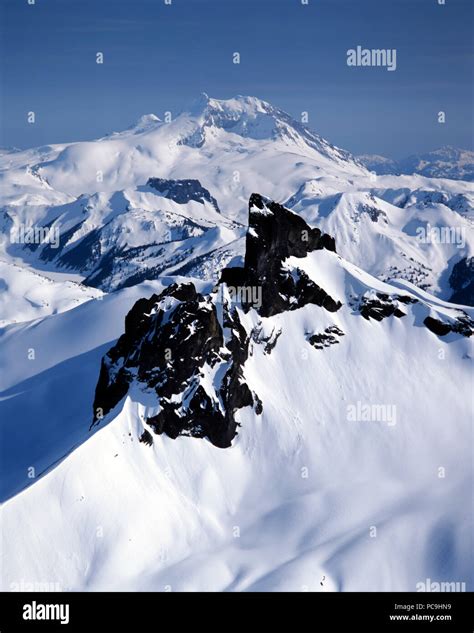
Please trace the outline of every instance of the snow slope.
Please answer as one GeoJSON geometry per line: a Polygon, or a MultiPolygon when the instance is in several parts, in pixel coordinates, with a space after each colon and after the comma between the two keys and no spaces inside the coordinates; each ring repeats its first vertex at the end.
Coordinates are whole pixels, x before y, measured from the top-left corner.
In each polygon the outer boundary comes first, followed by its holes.
{"type": "Polygon", "coordinates": [[[73,448],[90,437],[88,419],[101,357],[105,349],[121,332],[124,317],[135,300],[145,293],[162,288],[159,281],[151,285],[138,286],[103,297],[101,292],[94,299],[72,306],[69,310],[6,326],[0,332],[0,401],[2,469],[1,500],[35,481],[28,476],[28,467],[33,466],[37,476],[56,463],[73,448]]]}
{"type": "MultiPolygon", "coordinates": [[[[417,581],[454,579],[473,588],[470,536],[472,528],[471,403],[464,396],[473,386],[469,339],[454,332],[440,338],[422,324],[427,314],[448,322],[463,312],[403,281],[396,286],[381,282],[331,251],[319,250],[302,257],[290,257],[284,265],[291,275],[299,268],[343,306],[334,313],[314,304],[266,317],[235,304],[246,332],[259,328],[266,335],[282,330],[271,353],[256,339],[244,367],[244,378],[264,404],[260,414],[247,406],[236,413],[241,426],[230,448],[220,449],[203,439],[154,435],[151,447],[139,441],[149,416],[156,414],[156,398],[136,384],[96,432],[39,480],[4,503],[4,555],[2,588],[21,580],[58,583],[63,590],[209,590],[250,591],[415,590],[417,581]],[[367,320],[357,311],[360,300],[377,296],[404,296],[418,301],[399,304],[406,316],[367,320]],[[335,326],[343,333],[321,350],[311,345],[308,336],[335,326]],[[353,416],[349,411],[365,405],[380,407],[387,415],[353,416]]],[[[151,296],[154,286],[131,288],[40,321],[35,327],[13,326],[7,331],[6,357],[19,347],[47,340],[59,341],[54,353],[31,373],[38,377],[48,367],[54,380],[64,375],[65,359],[81,362],[88,350],[97,358],[118,334],[125,309],[137,295],[151,296]]],[[[79,426],[88,427],[92,411],[82,407],[71,420],[64,415],[55,433],[47,432],[51,443],[68,435],[71,449],[79,426]]],[[[14,406],[29,383],[22,384],[25,367],[17,366],[2,406],[14,406]]],[[[22,418],[22,445],[32,446],[36,416],[22,418]]],[[[47,419],[51,403],[39,397],[35,402],[37,419],[47,419]]],[[[73,395],[78,376],[71,373],[68,393],[73,395]]],[[[203,293],[212,286],[197,282],[203,293]]]]}
{"type": "Polygon", "coordinates": [[[15,322],[30,321],[52,314],[70,309],[85,301],[102,296],[102,292],[93,288],[89,288],[70,280],[59,281],[14,263],[4,261],[0,261],[0,328],[15,322]]]}
{"type": "MultiPolygon", "coordinates": [[[[285,204],[301,215],[312,225],[316,225],[329,234],[337,236],[338,251],[345,257],[380,279],[405,279],[445,299],[449,299],[453,292],[449,279],[453,266],[462,259],[472,257],[474,253],[473,211],[461,212],[457,211],[460,201],[458,194],[452,197],[433,191],[419,189],[412,191],[386,189],[388,177],[379,177],[376,190],[362,192],[348,191],[328,194],[326,190],[322,190],[317,181],[309,181],[285,204]],[[443,233],[447,229],[452,232],[443,233]]],[[[466,208],[470,208],[470,197],[465,196],[466,208]]]]}

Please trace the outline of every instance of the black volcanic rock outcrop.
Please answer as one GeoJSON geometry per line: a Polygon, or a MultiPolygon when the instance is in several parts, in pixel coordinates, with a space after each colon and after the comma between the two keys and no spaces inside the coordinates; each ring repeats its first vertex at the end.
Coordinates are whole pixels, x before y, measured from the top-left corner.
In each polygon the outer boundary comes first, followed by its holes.
{"type": "Polygon", "coordinates": [[[388,295],[381,293],[376,293],[376,298],[371,298],[363,297],[360,302],[359,307],[360,314],[367,320],[371,318],[377,321],[381,321],[385,318],[393,316],[400,318],[406,316],[406,313],[398,307],[398,302],[406,303],[411,298],[407,297],[391,297],[388,295]]]}
{"type": "MultiPolygon", "coordinates": [[[[132,385],[149,396],[155,394],[156,400],[139,439],[146,445],[152,445],[153,432],[175,438],[182,435],[209,439],[214,445],[224,448],[230,446],[239,425],[236,414],[242,408],[252,406],[259,415],[266,405],[246,382],[245,364],[255,345],[262,345],[264,355],[271,355],[283,330],[275,324],[270,331],[265,326],[265,318],[313,303],[332,313],[343,305],[314,282],[296,263],[310,252],[324,249],[335,252],[334,238],[306,225],[302,218],[280,205],[253,193],[249,205],[249,226],[243,267],[225,268],[216,287],[207,295],[200,293],[192,282],[169,285],[161,294],[138,300],[125,318],[125,332],[103,358],[95,394],[93,424],[99,423],[127,394],[132,385]],[[251,309],[258,313],[257,325],[247,331],[244,325],[246,315],[251,309]]],[[[375,323],[389,317],[405,317],[403,306],[418,301],[411,296],[373,293],[358,299],[354,305],[356,314],[375,323]]],[[[440,337],[452,331],[470,337],[474,323],[460,310],[460,315],[445,322],[429,316],[424,321],[425,326],[440,337]]],[[[333,324],[320,333],[314,331],[307,340],[318,351],[339,343],[344,332],[333,324]]]]}
{"type": "Polygon", "coordinates": [[[329,296],[327,292],[312,281],[305,272],[297,268],[290,271],[285,270],[282,265],[287,258],[292,257],[302,258],[312,251],[324,249],[335,252],[335,242],[333,237],[323,233],[317,228],[310,228],[301,217],[282,206],[266,199],[258,194],[252,194],[249,203],[249,228],[246,239],[246,247],[244,267],[223,269],[221,281],[234,288],[248,288],[257,290],[247,295],[261,295],[261,304],[256,306],[254,301],[242,301],[244,307],[256,307],[261,315],[267,317],[284,311],[297,309],[309,303],[319,305],[331,312],[338,310],[342,304],[329,296]]]}
{"type": "Polygon", "coordinates": [[[437,319],[429,316],[424,319],[424,325],[435,334],[439,336],[444,336],[452,332],[453,333],[460,334],[465,337],[470,337],[474,330],[474,321],[466,315],[463,316],[448,322],[437,319]]]}
{"type": "MultiPolygon", "coordinates": [[[[247,333],[240,320],[237,305],[247,311],[253,307],[264,317],[312,303],[335,312],[341,305],[297,268],[287,269],[282,265],[289,256],[303,257],[311,251],[325,248],[335,252],[334,239],[315,228],[310,228],[300,217],[281,206],[255,194],[250,199],[245,262],[244,267],[224,269],[219,284],[210,295],[205,296],[199,293],[192,282],[171,285],[160,294],[138,300],[125,318],[125,332],[103,358],[95,394],[93,424],[99,423],[127,394],[133,382],[148,392],[154,391],[157,397],[158,413],[145,420],[149,429],[159,434],[165,433],[172,438],[182,435],[207,438],[218,447],[228,447],[237,432],[236,410],[253,405],[257,413],[262,413],[262,403],[245,382],[243,368],[249,353],[249,341],[256,333],[247,333]]],[[[269,354],[276,343],[279,333],[273,339],[265,342],[269,354]]],[[[151,444],[149,431],[141,436],[144,444],[151,444]]]]}
{"type": "Polygon", "coordinates": [[[158,178],[149,178],[147,184],[167,198],[179,204],[186,204],[190,201],[195,201],[202,204],[206,201],[213,205],[216,211],[220,213],[220,209],[216,200],[207,189],[202,186],[199,180],[195,179],[181,180],[177,180],[158,178]]]}
{"type": "Polygon", "coordinates": [[[103,359],[94,402],[94,422],[100,421],[127,393],[132,381],[156,392],[160,409],[158,414],[147,419],[148,425],[158,434],[165,433],[173,439],[180,434],[207,438],[218,447],[228,447],[236,432],[235,409],[254,404],[253,396],[242,378],[242,366],[248,355],[248,337],[238,318],[236,311],[230,311],[223,305],[222,323],[219,319],[216,306],[211,299],[200,294],[192,283],[172,284],[160,294],[138,301],[127,316],[125,322],[125,332],[103,359]],[[216,372],[222,377],[218,381],[216,372]]]}

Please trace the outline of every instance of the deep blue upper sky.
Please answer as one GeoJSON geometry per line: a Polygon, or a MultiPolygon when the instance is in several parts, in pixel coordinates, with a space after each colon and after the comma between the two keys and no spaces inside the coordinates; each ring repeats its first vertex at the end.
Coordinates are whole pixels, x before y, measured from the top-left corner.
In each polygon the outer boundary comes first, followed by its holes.
{"type": "Polygon", "coordinates": [[[381,153],[395,158],[447,144],[473,149],[473,0],[448,0],[440,7],[437,0],[310,0],[307,7],[298,0],[173,0],[170,7],[161,0],[39,0],[31,7],[26,0],[0,0],[2,11],[2,146],[28,147],[50,143],[89,139],[128,127],[143,113],[153,112],[161,117],[167,109],[176,114],[204,91],[215,98],[228,98],[239,94],[259,96],[299,118],[301,111],[309,111],[311,127],[330,141],[355,153],[381,153]],[[349,68],[346,63],[346,51],[359,45],[369,48],[397,48],[397,71],[389,72],[383,68],[349,68]],[[25,119],[29,110],[36,111],[37,123],[30,125],[25,119]],[[437,121],[437,111],[446,110],[447,123],[440,125],[437,121]],[[104,52],[104,65],[95,64],[96,52],[104,52]],[[241,65],[232,64],[232,53],[241,53],[241,65]]]}

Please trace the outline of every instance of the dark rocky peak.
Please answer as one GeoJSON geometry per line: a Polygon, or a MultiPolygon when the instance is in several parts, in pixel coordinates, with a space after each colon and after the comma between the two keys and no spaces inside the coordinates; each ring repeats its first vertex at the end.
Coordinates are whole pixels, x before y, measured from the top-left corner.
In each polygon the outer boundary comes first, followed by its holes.
{"type": "Polygon", "coordinates": [[[302,258],[312,251],[324,249],[335,252],[335,242],[333,237],[323,233],[317,228],[312,228],[299,216],[281,205],[271,201],[258,194],[252,194],[249,203],[249,228],[247,234],[244,267],[225,269],[220,280],[233,288],[247,289],[247,293],[242,291],[244,310],[254,306],[262,316],[271,316],[283,311],[296,309],[310,302],[319,305],[330,311],[336,311],[341,305],[318,286],[299,268],[290,269],[283,264],[288,257],[302,258]],[[259,304],[244,297],[260,296],[259,304]]]}
{"type": "MultiPolygon", "coordinates": [[[[318,305],[332,313],[342,306],[313,282],[304,271],[287,261],[289,257],[302,258],[312,251],[326,249],[335,252],[334,239],[309,226],[298,216],[280,205],[254,194],[249,203],[249,225],[244,266],[224,269],[219,282],[210,294],[202,295],[191,282],[170,285],[158,295],[138,300],[126,317],[124,334],[103,358],[95,394],[93,424],[97,424],[122,401],[133,384],[140,391],[155,394],[157,411],[144,420],[141,441],[146,445],[153,443],[153,434],[166,433],[171,439],[182,435],[209,439],[217,447],[229,447],[239,426],[236,415],[239,409],[250,406],[260,415],[265,405],[247,383],[244,368],[248,358],[259,346],[268,357],[279,344],[282,328],[263,318],[311,304],[318,305]],[[256,311],[252,326],[243,327],[242,312],[256,311]]],[[[407,306],[418,301],[409,295],[388,295],[372,290],[350,303],[360,316],[374,323],[390,317],[403,317],[407,306]]],[[[471,336],[474,324],[462,310],[453,318],[443,317],[433,310],[423,324],[440,337],[450,333],[471,336]]],[[[322,332],[307,332],[307,340],[319,353],[340,342],[345,333],[333,323],[322,332]]],[[[426,315],[429,309],[427,304],[423,309],[426,315]]]]}
{"type": "Polygon", "coordinates": [[[283,265],[288,256],[303,257],[312,251],[325,248],[335,251],[334,239],[317,229],[310,228],[300,217],[277,204],[253,194],[250,201],[245,263],[243,267],[225,269],[220,282],[208,296],[198,293],[193,283],[172,284],[158,295],[138,300],[125,318],[125,332],[103,358],[95,394],[93,424],[99,423],[127,394],[132,383],[146,391],[155,393],[159,412],[145,421],[142,442],[149,445],[153,436],[149,431],[175,438],[179,435],[208,438],[215,446],[228,447],[236,434],[238,425],[235,415],[240,408],[253,405],[257,414],[262,412],[262,402],[246,383],[243,368],[248,357],[250,344],[265,345],[267,355],[277,344],[281,329],[264,336],[262,328],[247,332],[240,320],[238,306],[246,310],[254,308],[264,317],[312,303],[333,311],[341,306],[320,288],[301,270],[283,265]]]}
{"type": "MultiPolygon", "coordinates": [[[[168,286],[160,295],[154,295],[149,299],[140,299],[126,317],[124,333],[113,348],[103,358],[94,401],[94,424],[98,422],[119,403],[128,392],[132,382],[137,382],[143,389],[155,391],[160,409],[158,414],[145,420],[148,427],[158,434],[165,433],[172,438],[182,435],[208,438],[215,446],[228,447],[236,433],[235,410],[258,402],[242,378],[242,367],[248,355],[248,337],[239,320],[236,310],[226,305],[220,315],[210,296],[205,297],[196,291],[192,283],[168,286]]],[[[149,431],[143,441],[149,442],[149,431]]]]}
{"type": "Polygon", "coordinates": [[[268,269],[270,262],[275,261],[278,266],[283,260],[291,256],[304,257],[310,252],[324,248],[331,251],[336,251],[334,238],[321,232],[319,228],[311,228],[300,216],[279,204],[271,201],[258,194],[252,194],[249,203],[249,230],[247,235],[245,259],[245,267],[254,270],[258,276],[264,275],[268,269]]]}
{"type": "Polygon", "coordinates": [[[163,196],[179,204],[186,204],[191,201],[195,201],[204,204],[204,202],[210,203],[219,214],[220,210],[216,200],[207,189],[202,186],[199,180],[195,179],[183,180],[178,180],[158,178],[149,178],[146,185],[158,191],[163,196]]]}

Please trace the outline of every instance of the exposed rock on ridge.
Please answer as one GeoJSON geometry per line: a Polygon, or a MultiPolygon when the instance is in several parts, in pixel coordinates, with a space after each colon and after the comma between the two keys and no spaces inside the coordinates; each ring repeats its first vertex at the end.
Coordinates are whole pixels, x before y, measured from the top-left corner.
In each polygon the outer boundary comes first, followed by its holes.
{"type": "MultiPolygon", "coordinates": [[[[140,439],[145,444],[152,444],[152,432],[175,438],[182,435],[209,439],[214,445],[224,448],[230,446],[239,425],[236,415],[241,408],[252,406],[258,415],[266,405],[249,385],[244,366],[257,345],[263,347],[263,355],[268,356],[278,347],[283,328],[267,318],[311,304],[321,307],[331,314],[343,307],[289,258],[303,259],[312,251],[325,250],[335,252],[335,239],[306,224],[300,216],[254,193],[249,202],[249,226],[243,267],[225,268],[218,283],[208,295],[201,294],[191,282],[169,285],[161,294],[138,300],[125,319],[125,333],[103,358],[95,395],[93,424],[99,423],[127,394],[132,384],[144,391],[156,395],[156,404],[148,415],[140,439]],[[247,315],[252,309],[258,314],[250,327],[247,315]]],[[[364,294],[348,301],[354,312],[377,328],[385,318],[404,317],[409,305],[421,302],[410,295],[386,294],[368,289],[364,294]]],[[[444,316],[422,300],[420,308],[425,315],[424,324],[434,334],[442,336],[451,333],[470,337],[474,328],[472,320],[461,310],[444,316]]],[[[341,342],[341,337],[348,334],[333,324],[321,332],[311,332],[306,340],[317,351],[341,342]]],[[[339,263],[336,256],[333,264],[338,269],[339,263]]]]}
{"type": "MultiPolygon", "coordinates": [[[[312,251],[325,248],[335,252],[334,239],[315,228],[310,228],[300,217],[281,206],[255,194],[250,199],[245,261],[244,268],[226,268],[219,283],[210,295],[204,296],[197,291],[193,283],[172,284],[159,295],[137,301],[125,319],[125,331],[116,344],[103,358],[94,401],[94,424],[98,422],[124,398],[133,382],[156,393],[160,411],[146,420],[149,428],[158,434],[165,433],[172,438],[182,435],[207,438],[218,447],[228,447],[237,432],[236,410],[253,405],[257,413],[262,412],[262,403],[245,382],[243,367],[248,357],[250,337],[259,342],[254,332],[247,333],[241,322],[237,306],[247,311],[253,308],[264,317],[312,303],[334,312],[341,306],[299,269],[285,270],[282,263],[290,256],[303,257],[312,251]]],[[[266,354],[276,345],[280,333],[276,333],[272,340],[266,341],[266,354]]],[[[149,435],[144,435],[144,443],[150,444],[149,435]]]]}

